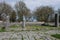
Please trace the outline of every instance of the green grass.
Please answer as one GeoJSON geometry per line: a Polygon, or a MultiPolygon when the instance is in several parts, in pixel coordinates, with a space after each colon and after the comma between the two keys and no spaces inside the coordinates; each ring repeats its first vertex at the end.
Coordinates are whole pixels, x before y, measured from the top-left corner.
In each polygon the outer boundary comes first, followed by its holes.
{"type": "Polygon", "coordinates": [[[52,34],[54,35],[50,35],[53,37],[60,39],[60,34],[52,34]]]}
{"type": "Polygon", "coordinates": [[[0,32],[5,32],[7,30],[0,28],[0,32]]]}
{"type": "Polygon", "coordinates": [[[5,30],[0,30],[0,32],[5,32],[5,30]]]}
{"type": "Polygon", "coordinates": [[[56,27],[44,26],[29,26],[25,27],[29,30],[30,29],[41,30],[52,30],[56,29],[56,27]]]}
{"type": "MultiPolygon", "coordinates": [[[[27,29],[25,30],[31,30],[40,31],[38,30],[42,31],[46,32],[44,31],[55,30],[60,29],[60,28],[48,26],[44,26],[34,25],[30,25],[32,26],[27,25],[25,28],[27,29]]],[[[13,32],[15,28],[16,29],[19,29],[17,28],[21,29],[23,27],[20,25],[13,25],[9,27],[14,29],[12,30],[13,32]]],[[[18,30],[16,30],[16,31],[17,31],[18,30]]],[[[20,29],[20,31],[21,31],[21,30],[20,29]]]]}
{"type": "Polygon", "coordinates": [[[19,28],[21,26],[19,25],[11,25],[10,28],[19,28]]]}
{"type": "MultiPolygon", "coordinates": [[[[30,25],[26,25],[26,27],[25,27],[27,31],[41,31],[45,32],[51,30],[60,30],[60,26],[59,28],[57,27],[45,26],[33,25],[28,26],[30,25]]],[[[12,30],[8,30],[10,31],[21,31],[20,29],[22,29],[24,32],[25,30],[24,31],[21,25],[12,25],[8,28],[12,30]],[[19,30],[17,30],[17,29],[18,29],[19,30]]],[[[0,33],[1,32],[6,30],[0,29],[0,33]]]]}

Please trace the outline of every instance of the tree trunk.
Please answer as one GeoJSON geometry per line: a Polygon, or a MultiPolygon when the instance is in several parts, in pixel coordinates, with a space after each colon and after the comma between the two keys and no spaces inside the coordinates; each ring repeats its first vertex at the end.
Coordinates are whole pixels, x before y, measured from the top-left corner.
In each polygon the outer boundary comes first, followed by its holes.
{"type": "Polygon", "coordinates": [[[45,23],[44,24],[48,26],[48,23],[49,13],[45,19],[45,23]]]}
{"type": "Polygon", "coordinates": [[[23,28],[25,28],[25,24],[26,20],[25,21],[25,16],[23,14],[23,26],[22,24],[23,28]]]}

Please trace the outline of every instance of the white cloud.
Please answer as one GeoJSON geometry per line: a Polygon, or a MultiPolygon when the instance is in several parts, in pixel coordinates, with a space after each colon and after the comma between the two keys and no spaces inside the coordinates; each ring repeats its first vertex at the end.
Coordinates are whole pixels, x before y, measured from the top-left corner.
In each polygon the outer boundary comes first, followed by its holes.
{"type": "Polygon", "coordinates": [[[39,6],[46,6],[47,5],[55,7],[56,9],[60,7],[59,4],[60,4],[60,0],[25,0],[25,2],[29,8],[33,10],[34,9],[39,6]]]}
{"type": "MultiPolygon", "coordinates": [[[[26,4],[28,8],[31,8],[29,9],[33,10],[37,7],[42,6],[46,6],[47,5],[55,7],[56,9],[59,8],[60,8],[60,0],[23,0],[26,4]]],[[[14,6],[16,2],[21,1],[19,0],[4,0],[11,5],[12,6],[14,6]]],[[[0,2],[1,2],[1,1],[0,0],[0,2]]],[[[2,0],[2,1],[3,1],[3,0],[2,0]]]]}

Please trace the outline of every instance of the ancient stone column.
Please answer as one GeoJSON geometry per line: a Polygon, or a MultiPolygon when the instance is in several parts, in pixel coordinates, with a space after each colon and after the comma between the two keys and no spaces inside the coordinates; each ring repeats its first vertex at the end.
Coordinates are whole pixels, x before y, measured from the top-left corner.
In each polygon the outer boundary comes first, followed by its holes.
{"type": "Polygon", "coordinates": [[[59,27],[59,14],[57,13],[55,13],[55,27],[59,27]]]}
{"type": "Polygon", "coordinates": [[[6,16],[6,29],[8,29],[9,25],[9,16],[6,16]]]}
{"type": "Polygon", "coordinates": [[[23,14],[23,26],[25,29],[25,25],[26,19],[25,21],[25,16],[23,14]]]}

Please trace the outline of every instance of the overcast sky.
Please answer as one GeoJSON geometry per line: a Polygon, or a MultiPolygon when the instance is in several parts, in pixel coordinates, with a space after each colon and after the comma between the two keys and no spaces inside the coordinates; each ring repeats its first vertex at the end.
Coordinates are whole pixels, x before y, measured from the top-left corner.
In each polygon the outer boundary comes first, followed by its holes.
{"type": "MultiPolygon", "coordinates": [[[[54,7],[56,9],[60,8],[60,0],[24,0],[24,1],[29,9],[32,10],[36,9],[36,7],[49,5],[50,6],[54,7]]],[[[12,6],[13,8],[15,4],[15,3],[21,0],[5,0],[5,3],[6,2],[12,6]]],[[[3,2],[4,0],[0,0],[0,2],[3,2]]]]}

